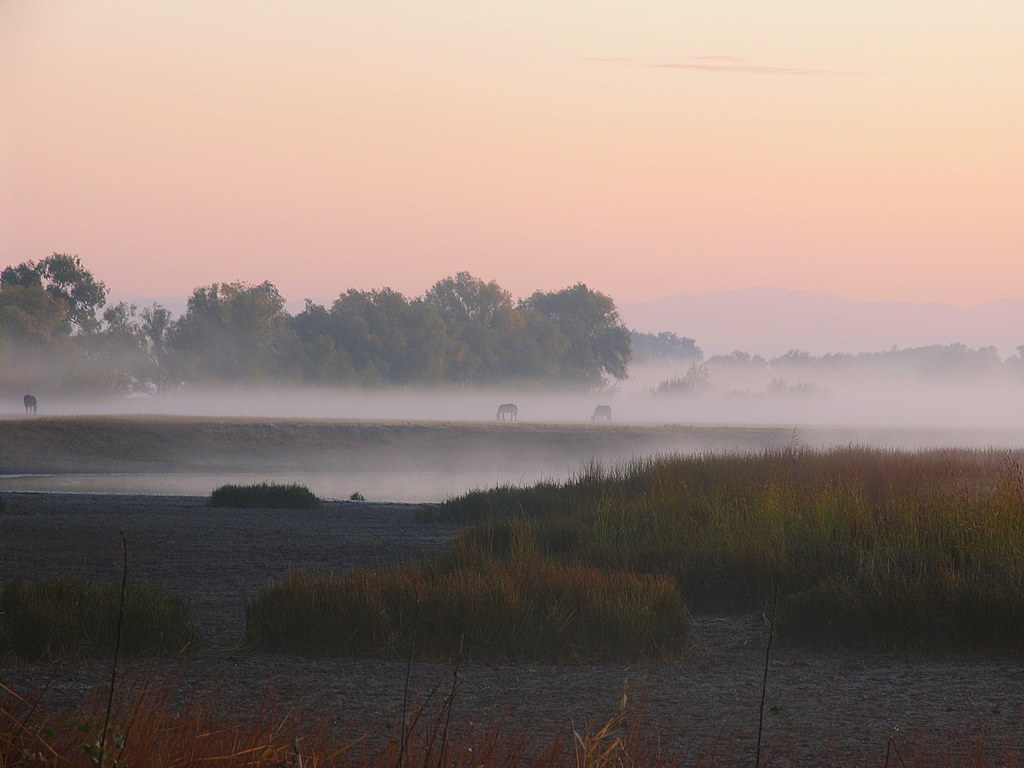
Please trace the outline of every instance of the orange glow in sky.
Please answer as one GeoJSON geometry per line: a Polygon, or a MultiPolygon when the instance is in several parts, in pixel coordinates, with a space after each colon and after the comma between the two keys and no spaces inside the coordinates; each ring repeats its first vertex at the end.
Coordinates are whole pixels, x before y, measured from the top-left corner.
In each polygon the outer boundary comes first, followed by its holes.
{"type": "Polygon", "coordinates": [[[374,0],[285,2],[274,0],[3,0],[0,17],[0,266],[61,252],[74,253],[113,290],[146,296],[185,295],[198,285],[230,280],[273,281],[287,298],[332,297],[344,289],[390,286],[412,296],[460,269],[498,282],[518,296],[582,281],[622,302],[762,285],[831,291],[858,300],[944,301],[965,306],[1004,296],[1024,299],[1024,3],[1015,0],[374,0]]]}

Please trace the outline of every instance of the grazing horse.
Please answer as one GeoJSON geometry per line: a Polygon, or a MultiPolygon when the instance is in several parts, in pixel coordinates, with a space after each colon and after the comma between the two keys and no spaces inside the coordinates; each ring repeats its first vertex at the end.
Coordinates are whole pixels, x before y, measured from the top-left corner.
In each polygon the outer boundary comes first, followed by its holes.
{"type": "Polygon", "coordinates": [[[26,394],[23,399],[26,414],[30,413],[35,414],[37,413],[37,399],[32,395],[26,394]]]}
{"type": "Polygon", "coordinates": [[[602,421],[611,421],[611,407],[607,405],[598,405],[595,409],[591,418],[591,422],[602,421]]]}
{"type": "Polygon", "coordinates": [[[496,419],[500,421],[505,421],[507,416],[509,421],[517,421],[518,413],[517,405],[513,403],[506,403],[499,405],[496,416],[496,419]]]}

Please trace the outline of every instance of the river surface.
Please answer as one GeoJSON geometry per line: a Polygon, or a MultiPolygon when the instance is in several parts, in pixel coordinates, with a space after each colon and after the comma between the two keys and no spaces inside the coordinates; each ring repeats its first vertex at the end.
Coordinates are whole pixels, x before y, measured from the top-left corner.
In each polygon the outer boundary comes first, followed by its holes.
{"type": "Polygon", "coordinates": [[[356,492],[369,501],[406,502],[418,503],[439,502],[471,490],[489,488],[501,485],[531,485],[546,479],[564,480],[570,475],[569,471],[555,472],[525,471],[510,473],[476,471],[444,472],[403,470],[399,471],[367,471],[304,473],[87,473],[0,474],[0,492],[40,492],[172,495],[208,495],[216,488],[224,484],[281,483],[298,483],[307,487],[322,499],[350,499],[356,492]]]}

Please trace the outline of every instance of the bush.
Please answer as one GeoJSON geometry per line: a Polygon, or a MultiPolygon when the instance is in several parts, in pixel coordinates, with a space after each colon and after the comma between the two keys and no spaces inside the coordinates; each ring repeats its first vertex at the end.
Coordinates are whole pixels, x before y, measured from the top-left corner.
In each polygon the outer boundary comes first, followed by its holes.
{"type": "MultiPolygon", "coordinates": [[[[52,580],[33,583],[18,579],[6,583],[0,593],[0,657],[11,655],[30,660],[42,660],[81,657],[100,657],[113,655],[116,642],[120,595],[120,586],[96,586],[68,574],[52,580]]],[[[184,601],[149,584],[129,584],[126,590],[120,650],[127,655],[168,655],[180,652],[196,641],[196,630],[184,601]]]]}
{"type": "Polygon", "coordinates": [[[297,484],[271,484],[264,482],[259,484],[243,485],[230,484],[222,486],[213,491],[211,495],[211,504],[215,507],[253,508],[276,508],[303,509],[314,508],[319,505],[319,500],[307,487],[297,484]]]}

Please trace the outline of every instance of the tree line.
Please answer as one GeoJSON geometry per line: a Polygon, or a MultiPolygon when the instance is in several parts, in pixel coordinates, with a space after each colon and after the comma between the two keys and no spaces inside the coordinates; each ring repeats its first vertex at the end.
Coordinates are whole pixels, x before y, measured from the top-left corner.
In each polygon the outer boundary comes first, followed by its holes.
{"type": "Polygon", "coordinates": [[[63,391],[154,392],[191,384],[420,385],[553,384],[596,388],[625,378],[631,357],[631,338],[611,298],[580,283],[558,291],[537,291],[519,301],[494,281],[486,282],[464,271],[438,281],[422,296],[410,298],[393,289],[343,291],[329,307],[307,300],[304,310],[293,315],[286,311],[283,297],[273,283],[216,283],[194,289],[180,318],[158,304],[142,308],[123,302],[107,305],[108,289],[75,256],[55,253],[43,259],[6,267],[0,274],[0,386],[10,390],[40,388],[63,391]]]}

